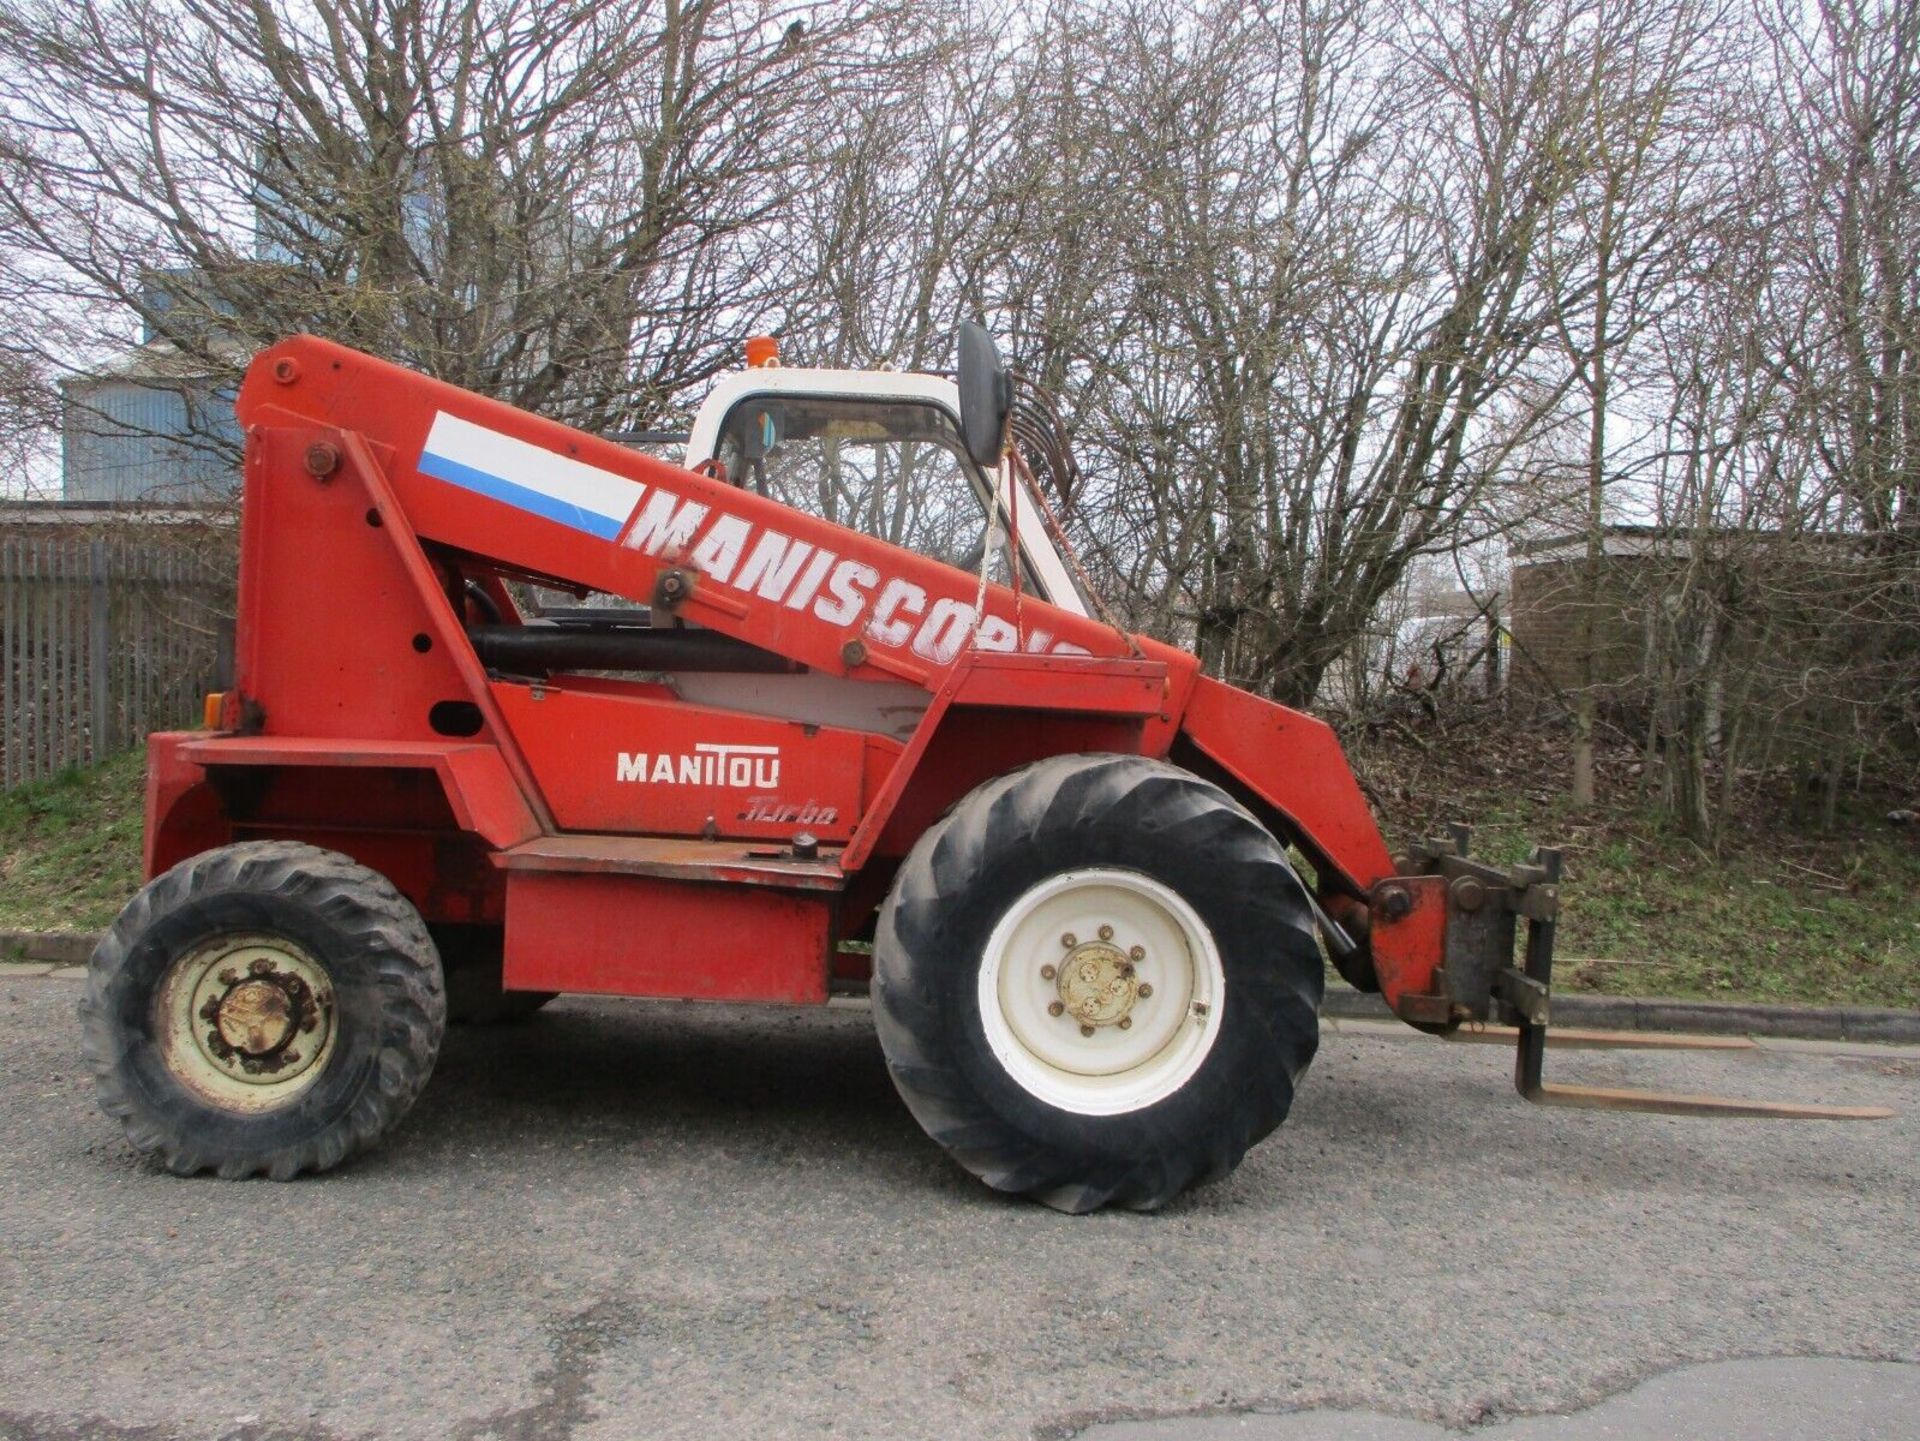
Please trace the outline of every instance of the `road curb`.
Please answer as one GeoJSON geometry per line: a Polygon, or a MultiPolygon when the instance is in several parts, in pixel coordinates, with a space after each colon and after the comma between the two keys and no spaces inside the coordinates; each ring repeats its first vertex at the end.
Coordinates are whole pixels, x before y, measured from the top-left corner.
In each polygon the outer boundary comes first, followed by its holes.
{"type": "Polygon", "coordinates": [[[47,963],[58,966],[85,966],[102,934],[76,931],[38,931],[0,930],[0,960],[47,963]]]}
{"type": "MultiPolygon", "coordinates": [[[[1712,1002],[1665,998],[1639,998],[1555,993],[1550,1004],[1554,1023],[1604,1030],[1677,1032],[1910,1045],[1920,1045],[1920,1012],[1891,1008],[1794,1006],[1712,1002]]],[[[1329,986],[1321,1012],[1332,1019],[1389,1020],[1393,1016],[1379,995],[1360,993],[1343,986],[1329,986]]]]}

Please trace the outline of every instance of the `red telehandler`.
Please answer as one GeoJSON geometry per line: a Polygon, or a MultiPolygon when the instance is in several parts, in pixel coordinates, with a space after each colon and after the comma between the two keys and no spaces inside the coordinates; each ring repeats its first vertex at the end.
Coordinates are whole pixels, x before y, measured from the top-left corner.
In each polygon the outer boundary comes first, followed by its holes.
{"type": "MultiPolygon", "coordinates": [[[[981,328],[962,327],[959,377],[785,369],[767,357],[716,385],[676,466],[311,337],[284,341],[253,361],[237,402],[245,439],[239,597],[231,683],[209,699],[207,729],[150,738],[143,888],[97,948],[82,1008],[85,1048],[104,1108],[171,1171],[285,1177],[330,1168],[399,1120],[429,1077],[449,1013],[525,1013],[559,992],[795,1004],[866,990],[890,1072],[914,1117],[960,1164],[989,1184],[1070,1211],[1158,1207],[1194,1182],[1224,1174],[1283,1119],[1316,1046],[1324,944],[1340,972],[1425,1031],[1495,1018],[1517,1027],[1519,1089],[1534,1101],[1702,1111],[1735,1103],[1542,1085],[1558,856],[1504,869],[1470,860],[1459,836],[1392,858],[1328,726],[1204,676],[1195,656],[1109,624],[1078,573],[1046,494],[1065,494],[1072,467],[1043,408],[1018,389],[981,328]]],[[[1754,1105],[1743,1113],[1835,1113],[1754,1105]]]]}

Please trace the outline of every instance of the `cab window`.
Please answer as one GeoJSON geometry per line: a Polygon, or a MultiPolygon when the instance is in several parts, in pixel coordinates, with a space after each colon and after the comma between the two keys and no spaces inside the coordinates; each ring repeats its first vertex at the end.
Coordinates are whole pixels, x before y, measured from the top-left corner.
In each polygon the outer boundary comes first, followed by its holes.
{"type": "Polygon", "coordinates": [[[990,545],[989,579],[1006,583],[1006,544],[998,532],[987,541],[989,481],[966,457],[954,423],[941,407],[917,402],[785,394],[751,397],[735,405],[723,423],[720,456],[732,481],[794,508],[965,569],[978,571],[984,541],[990,545]]]}

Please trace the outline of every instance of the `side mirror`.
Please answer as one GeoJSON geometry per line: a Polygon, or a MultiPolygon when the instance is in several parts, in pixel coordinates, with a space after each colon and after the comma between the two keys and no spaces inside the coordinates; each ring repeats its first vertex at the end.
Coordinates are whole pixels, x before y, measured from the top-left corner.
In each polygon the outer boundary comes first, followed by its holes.
{"type": "Polygon", "coordinates": [[[990,469],[997,467],[1003,455],[1013,397],[1013,379],[1002,363],[989,333],[980,324],[962,321],[958,333],[958,384],[961,438],[968,455],[980,467],[990,469]]]}

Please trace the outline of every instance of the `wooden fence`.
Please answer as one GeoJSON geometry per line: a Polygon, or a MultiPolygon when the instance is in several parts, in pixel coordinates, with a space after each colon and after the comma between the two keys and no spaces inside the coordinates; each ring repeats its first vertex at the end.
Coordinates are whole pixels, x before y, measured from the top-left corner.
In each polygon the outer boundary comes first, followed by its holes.
{"type": "Polygon", "coordinates": [[[231,561],[199,547],[123,534],[110,539],[0,537],[0,790],[137,746],[150,730],[197,723],[203,695],[216,681],[223,617],[232,613],[231,561]]]}

